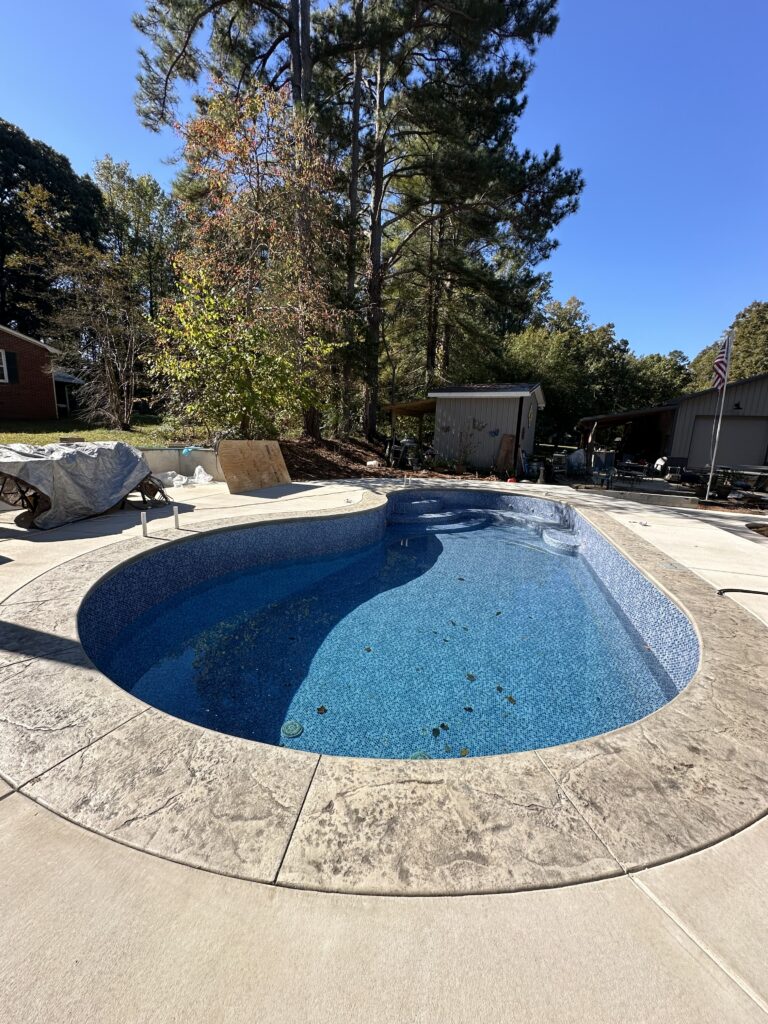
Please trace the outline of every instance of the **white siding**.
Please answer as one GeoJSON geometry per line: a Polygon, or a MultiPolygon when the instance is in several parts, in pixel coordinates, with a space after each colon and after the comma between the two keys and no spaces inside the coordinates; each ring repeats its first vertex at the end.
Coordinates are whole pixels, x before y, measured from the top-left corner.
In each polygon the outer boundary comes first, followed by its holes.
{"type": "Polygon", "coordinates": [[[538,404],[535,395],[521,398],[471,394],[457,398],[445,398],[438,396],[435,417],[434,446],[439,455],[448,460],[458,461],[463,452],[467,466],[487,470],[494,466],[503,434],[516,434],[519,404],[523,402],[520,447],[530,455],[533,451],[538,404]]]}

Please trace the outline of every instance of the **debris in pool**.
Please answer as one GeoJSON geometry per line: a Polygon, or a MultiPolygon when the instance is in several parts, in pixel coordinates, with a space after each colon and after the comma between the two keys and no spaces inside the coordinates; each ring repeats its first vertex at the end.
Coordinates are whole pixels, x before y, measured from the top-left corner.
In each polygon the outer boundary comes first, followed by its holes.
{"type": "Polygon", "coordinates": [[[471,673],[467,673],[466,675],[466,679],[471,682],[475,682],[477,677],[473,674],[471,673]]]}
{"type": "Polygon", "coordinates": [[[282,725],[281,730],[282,735],[287,738],[297,738],[303,733],[304,729],[303,725],[299,722],[295,720],[288,720],[282,725]]]}
{"type": "Polygon", "coordinates": [[[409,759],[414,760],[422,760],[431,759],[430,755],[424,751],[417,751],[410,755],[409,759]]]}
{"type": "Polygon", "coordinates": [[[462,747],[459,752],[460,757],[465,757],[469,755],[469,748],[465,747],[462,747]]]}
{"type": "Polygon", "coordinates": [[[457,580],[461,581],[465,581],[465,579],[466,578],[458,576],[460,577],[457,577],[457,580]]]}
{"type": "Polygon", "coordinates": [[[327,712],[327,708],[323,705],[322,705],[317,708],[317,713],[321,715],[323,715],[327,712]]]}
{"type": "Polygon", "coordinates": [[[443,722],[441,723],[440,724],[440,729],[447,731],[449,730],[449,725],[443,722]]]}
{"type": "Polygon", "coordinates": [[[473,710],[472,706],[465,706],[464,709],[465,712],[472,712],[473,710]]]}
{"type": "Polygon", "coordinates": [[[368,646],[367,646],[364,648],[365,652],[369,653],[372,652],[372,647],[368,646]]]}
{"type": "Polygon", "coordinates": [[[496,691],[499,693],[501,693],[503,692],[503,688],[501,685],[497,685],[496,687],[496,691]]]}
{"type": "Polygon", "coordinates": [[[502,615],[502,611],[498,610],[500,611],[496,611],[495,615],[497,616],[501,616],[502,615]]]}
{"type": "Polygon", "coordinates": [[[513,695],[508,695],[506,699],[510,703],[514,705],[515,703],[516,705],[516,699],[513,695]]]}
{"type": "Polygon", "coordinates": [[[444,749],[445,753],[451,753],[452,751],[452,746],[449,744],[445,744],[444,749]]]}

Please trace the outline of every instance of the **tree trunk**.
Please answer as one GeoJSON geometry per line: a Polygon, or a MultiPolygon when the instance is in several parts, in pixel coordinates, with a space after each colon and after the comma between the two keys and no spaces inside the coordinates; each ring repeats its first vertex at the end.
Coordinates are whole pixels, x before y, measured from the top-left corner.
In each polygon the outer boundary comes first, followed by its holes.
{"type": "Polygon", "coordinates": [[[321,440],[321,416],[320,412],[315,406],[311,406],[303,411],[303,429],[304,435],[317,441],[321,440]]]}
{"type": "MultiPolygon", "coordinates": [[[[436,295],[437,287],[435,277],[435,222],[431,221],[429,227],[429,244],[427,268],[427,284],[428,288],[427,297],[426,348],[425,371],[425,383],[428,390],[433,381],[437,352],[437,308],[436,295]]],[[[434,206],[432,202],[430,213],[434,216],[434,206]]]]}
{"type": "Polygon", "coordinates": [[[289,0],[288,9],[288,31],[291,66],[291,89],[293,103],[295,107],[300,105],[302,101],[302,56],[301,33],[301,13],[300,0],[289,0]]]}
{"type": "Polygon", "coordinates": [[[305,106],[309,104],[311,95],[313,69],[311,55],[311,0],[300,0],[300,54],[301,60],[300,91],[301,101],[305,106]]]}
{"type": "MultiPolygon", "coordinates": [[[[347,344],[343,359],[341,410],[341,427],[343,435],[351,433],[351,393],[353,352],[357,334],[357,326],[354,315],[356,302],[357,262],[357,246],[359,223],[360,129],[360,116],[362,88],[363,63],[356,51],[353,57],[353,81],[351,105],[351,144],[348,199],[349,197],[349,219],[346,243],[346,305],[350,319],[347,331],[347,344]]],[[[359,28],[362,12],[362,2],[355,4],[356,22],[359,28]]]]}
{"type": "Polygon", "coordinates": [[[370,254],[366,340],[365,396],[363,426],[367,438],[371,440],[375,437],[377,424],[379,353],[382,316],[382,214],[384,191],[384,173],[386,150],[383,119],[384,105],[384,55],[379,53],[377,65],[375,122],[370,225],[370,254]]]}

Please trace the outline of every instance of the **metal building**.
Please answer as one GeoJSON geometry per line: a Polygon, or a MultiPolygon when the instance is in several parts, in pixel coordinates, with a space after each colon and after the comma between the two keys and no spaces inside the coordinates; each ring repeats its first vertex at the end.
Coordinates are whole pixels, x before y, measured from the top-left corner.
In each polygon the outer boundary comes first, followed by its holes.
{"type": "MultiPolygon", "coordinates": [[[[726,388],[723,415],[717,454],[717,464],[728,466],[761,466],[768,463],[768,373],[743,380],[729,383],[726,388]]],[[[709,466],[713,426],[719,393],[714,388],[697,394],[681,398],[678,404],[668,453],[671,465],[685,465],[694,470],[709,466]]]]}
{"type": "MultiPolygon", "coordinates": [[[[670,465],[699,470],[709,467],[714,425],[720,392],[712,388],[705,391],[681,397],[664,406],[610,414],[586,416],[579,421],[583,447],[591,436],[592,444],[610,444],[610,437],[620,425],[624,428],[624,448],[652,461],[660,455],[667,455],[670,465]]],[[[726,389],[722,423],[716,461],[719,466],[763,466],[768,464],[768,374],[761,374],[744,380],[729,382],[726,389]]]]}

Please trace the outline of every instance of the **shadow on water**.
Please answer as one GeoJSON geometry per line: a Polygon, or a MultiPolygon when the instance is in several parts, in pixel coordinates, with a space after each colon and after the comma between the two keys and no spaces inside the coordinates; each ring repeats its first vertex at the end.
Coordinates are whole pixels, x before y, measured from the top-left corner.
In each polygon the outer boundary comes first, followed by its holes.
{"type": "MultiPolygon", "coordinates": [[[[279,743],[287,712],[317,653],[329,635],[354,609],[386,592],[406,585],[428,572],[438,560],[444,547],[437,533],[411,524],[390,528],[382,542],[345,557],[342,565],[323,575],[317,568],[321,561],[274,568],[269,575],[303,570],[305,579],[286,594],[253,610],[215,621],[216,609],[208,606],[209,627],[192,630],[183,643],[174,645],[176,653],[172,659],[159,660],[132,685],[121,684],[140,698],[176,716],[224,732],[269,743],[279,743]]],[[[243,588],[239,609],[251,603],[254,590],[269,582],[262,576],[243,574],[232,581],[243,588]]],[[[486,528],[491,523],[487,517],[476,517],[452,527],[452,532],[467,532],[486,528]]],[[[366,658],[365,637],[360,638],[360,658],[366,658]]],[[[328,679],[329,694],[340,680],[328,679]]],[[[141,635],[135,635],[132,642],[141,646],[141,635]]]]}

